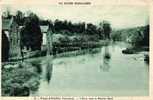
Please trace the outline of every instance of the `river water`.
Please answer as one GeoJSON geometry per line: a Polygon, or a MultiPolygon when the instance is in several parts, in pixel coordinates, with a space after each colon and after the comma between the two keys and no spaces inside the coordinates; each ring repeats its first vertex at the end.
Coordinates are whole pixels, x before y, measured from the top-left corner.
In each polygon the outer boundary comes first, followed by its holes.
{"type": "Polygon", "coordinates": [[[144,61],[144,53],[147,53],[145,52],[141,52],[137,54],[122,54],[122,50],[126,48],[129,45],[122,43],[114,43],[107,46],[104,46],[98,49],[99,51],[95,53],[86,53],[82,55],[72,56],[67,57],[51,58],[49,59],[47,58],[42,61],[42,70],[40,84],[38,91],[30,94],[33,96],[133,96],[144,96],[149,95],[149,69],[148,65],[144,61]]]}

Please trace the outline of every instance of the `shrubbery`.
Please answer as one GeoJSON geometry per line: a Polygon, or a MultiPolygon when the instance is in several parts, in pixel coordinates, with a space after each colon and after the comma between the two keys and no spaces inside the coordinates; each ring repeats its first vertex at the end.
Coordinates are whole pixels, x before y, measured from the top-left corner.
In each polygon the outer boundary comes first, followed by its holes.
{"type": "Polygon", "coordinates": [[[22,63],[18,64],[12,65],[7,65],[3,66],[2,73],[2,95],[5,96],[10,96],[8,95],[17,96],[25,96],[29,94],[30,93],[26,93],[28,92],[37,90],[39,85],[39,76],[37,72],[36,73],[36,68],[29,63],[22,63]]]}

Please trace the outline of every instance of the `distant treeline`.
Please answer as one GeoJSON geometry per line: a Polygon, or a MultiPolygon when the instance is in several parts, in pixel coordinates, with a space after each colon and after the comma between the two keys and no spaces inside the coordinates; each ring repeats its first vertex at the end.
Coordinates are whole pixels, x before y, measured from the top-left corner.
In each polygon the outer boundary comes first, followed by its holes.
{"type": "MultiPolygon", "coordinates": [[[[73,23],[70,21],[65,20],[63,21],[56,19],[58,20],[56,20],[53,22],[50,21],[49,24],[51,25],[52,29],[55,33],[61,32],[61,33],[63,32],[65,34],[72,35],[80,33],[90,35],[95,35],[93,34],[97,35],[96,34],[100,36],[100,37],[104,39],[105,38],[110,38],[111,27],[109,22],[105,21],[101,22],[99,25],[95,25],[91,23],[80,22],[78,23],[73,23]]],[[[41,24],[41,21],[40,22],[41,24]]]]}
{"type": "Polygon", "coordinates": [[[147,26],[144,26],[132,28],[117,30],[113,30],[111,36],[111,38],[115,41],[124,41],[132,43],[133,45],[140,46],[144,45],[145,46],[149,46],[149,25],[145,25],[147,26]]]}
{"type": "MultiPolygon", "coordinates": [[[[28,16],[27,16],[22,12],[21,11],[17,11],[15,16],[14,17],[14,18],[18,24],[18,25],[23,26],[29,21],[32,19],[34,19],[38,20],[37,24],[40,25],[49,25],[54,33],[60,33],[58,32],[63,33],[69,35],[79,34],[80,33],[89,35],[93,35],[96,34],[100,36],[98,37],[102,39],[106,38],[110,38],[111,28],[111,24],[107,21],[106,20],[99,22],[99,24],[98,25],[94,25],[93,23],[80,22],[76,23],[72,23],[72,21],[67,20],[61,21],[63,20],[56,19],[55,21],[49,20],[51,19],[46,20],[39,18],[38,17],[35,13],[31,12],[30,11],[28,16]]],[[[7,17],[11,17],[12,16],[8,11],[7,17]]],[[[35,23],[34,21],[33,23],[35,23]]]]}

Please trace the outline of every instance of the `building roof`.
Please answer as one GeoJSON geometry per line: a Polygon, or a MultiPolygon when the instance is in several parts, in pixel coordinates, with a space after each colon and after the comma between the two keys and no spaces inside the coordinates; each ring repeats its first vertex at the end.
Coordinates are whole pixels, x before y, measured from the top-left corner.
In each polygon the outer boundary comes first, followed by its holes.
{"type": "Polygon", "coordinates": [[[2,19],[2,29],[5,30],[10,30],[11,26],[11,25],[13,22],[13,18],[9,19],[2,19]]]}
{"type": "Polygon", "coordinates": [[[49,28],[49,26],[47,25],[40,25],[41,32],[43,33],[47,33],[47,32],[49,28]]]}

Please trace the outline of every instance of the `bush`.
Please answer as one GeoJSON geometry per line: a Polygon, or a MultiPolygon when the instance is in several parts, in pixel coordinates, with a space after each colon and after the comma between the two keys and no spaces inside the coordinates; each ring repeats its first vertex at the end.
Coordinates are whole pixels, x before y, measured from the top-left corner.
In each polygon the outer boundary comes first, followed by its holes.
{"type": "MultiPolygon", "coordinates": [[[[36,69],[31,65],[33,64],[27,63],[19,63],[21,64],[13,65],[9,65],[11,67],[7,68],[5,67],[8,66],[8,65],[3,66],[4,68],[2,70],[2,95],[5,96],[25,96],[25,95],[28,89],[28,91],[34,91],[38,89],[39,83],[39,76],[37,72],[36,73],[36,69]],[[17,67],[12,67],[14,66],[19,66],[17,67]]],[[[29,94],[28,92],[27,94],[29,94]]]]}

